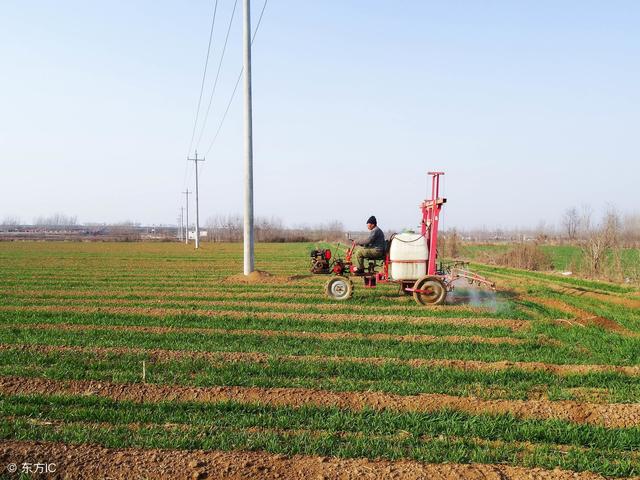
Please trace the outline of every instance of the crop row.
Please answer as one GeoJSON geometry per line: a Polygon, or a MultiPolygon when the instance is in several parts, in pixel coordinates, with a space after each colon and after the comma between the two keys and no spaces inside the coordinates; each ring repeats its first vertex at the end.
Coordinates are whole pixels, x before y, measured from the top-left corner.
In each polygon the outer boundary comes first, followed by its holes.
{"type": "Polygon", "coordinates": [[[458,462],[509,463],[530,466],[553,468],[558,466],[578,471],[588,470],[610,475],[633,475],[639,472],[638,455],[634,452],[640,445],[640,431],[636,429],[609,429],[554,420],[520,420],[508,415],[474,415],[444,410],[429,413],[354,411],[308,406],[298,408],[265,406],[228,402],[209,404],[171,402],[142,404],[89,397],[34,396],[0,396],[0,406],[7,416],[0,423],[0,436],[4,438],[97,443],[110,447],[123,447],[211,449],[259,448],[273,453],[330,455],[349,457],[387,458],[391,459],[410,458],[426,462],[458,462]]]}
{"type": "Polygon", "coordinates": [[[515,317],[526,320],[526,316],[507,315],[507,311],[493,312],[461,307],[448,308],[444,310],[426,310],[410,309],[370,308],[368,312],[363,308],[357,305],[336,309],[334,305],[322,302],[318,304],[311,299],[301,303],[296,297],[296,302],[273,295],[269,297],[265,295],[270,301],[266,302],[255,298],[245,301],[225,299],[213,300],[164,299],[160,298],[145,300],[114,298],[86,298],[78,297],[68,298],[4,295],[0,302],[0,306],[13,307],[29,306],[100,307],[159,308],[170,310],[180,310],[186,313],[199,310],[204,311],[228,311],[290,313],[298,315],[326,315],[331,314],[335,317],[362,319],[373,317],[377,319],[386,318],[390,320],[410,322],[425,318],[498,318],[507,320],[506,324],[515,317]]]}
{"type": "Polygon", "coordinates": [[[590,391],[597,393],[598,401],[617,402],[640,402],[640,376],[630,376],[613,372],[559,375],[543,371],[528,371],[516,368],[493,371],[467,370],[443,367],[415,367],[394,363],[372,364],[327,358],[320,360],[270,358],[264,361],[237,360],[229,361],[188,357],[158,360],[147,354],[141,353],[40,352],[18,348],[0,349],[0,376],[40,377],[61,380],[69,379],[135,383],[142,380],[142,361],[146,362],[145,381],[153,384],[196,386],[217,386],[230,385],[267,388],[286,387],[313,388],[332,391],[360,391],[369,390],[404,395],[413,395],[421,393],[435,393],[459,396],[476,396],[482,398],[524,399],[539,398],[542,394],[552,400],[580,399],[580,395],[588,396],[590,391]]]}
{"type": "MultiPolygon", "coordinates": [[[[533,361],[562,364],[591,364],[636,365],[640,363],[640,351],[637,341],[625,342],[616,349],[591,351],[578,344],[536,341],[532,339],[518,344],[489,344],[465,342],[452,343],[444,340],[418,343],[389,340],[353,338],[331,339],[289,336],[283,331],[281,335],[264,336],[257,333],[249,334],[233,331],[203,335],[200,331],[192,333],[167,330],[159,333],[122,329],[116,330],[87,326],[82,332],[62,329],[8,325],[0,329],[0,343],[110,347],[137,347],[149,349],[158,348],[189,351],[258,352],[282,355],[309,355],[401,358],[399,359],[430,358],[489,361],[493,362],[502,360],[528,362],[533,361]]],[[[569,329],[567,339],[573,338],[569,329]]]]}
{"type": "Polygon", "coordinates": [[[145,315],[142,308],[138,314],[96,313],[77,312],[72,309],[61,312],[17,310],[0,311],[0,328],[18,324],[27,325],[63,324],[72,325],[133,327],[138,326],[186,329],[191,328],[208,329],[241,330],[263,330],[278,331],[284,334],[290,332],[347,333],[370,335],[414,335],[443,336],[468,336],[524,338],[522,333],[514,333],[510,328],[495,326],[486,327],[468,324],[456,325],[454,320],[449,323],[378,322],[361,319],[335,321],[322,319],[296,318],[296,314],[272,314],[258,315],[241,311],[236,315],[231,312],[208,315],[199,315],[194,313],[175,315],[145,315]]]}

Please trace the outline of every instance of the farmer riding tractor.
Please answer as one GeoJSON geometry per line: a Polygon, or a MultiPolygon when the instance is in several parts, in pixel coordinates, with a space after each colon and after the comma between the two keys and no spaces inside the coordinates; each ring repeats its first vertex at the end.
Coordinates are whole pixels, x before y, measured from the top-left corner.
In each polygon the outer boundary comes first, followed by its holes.
{"type": "MultiPolygon", "coordinates": [[[[437,264],[437,249],[439,214],[447,199],[439,197],[439,181],[444,172],[430,172],[432,183],[431,199],[423,201],[421,205],[422,217],[420,234],[412,233],[394,234],[385,244],[383,252],[373,252],[367,249],[361,254],[356,254],[360,264],[356,266],[352,260],[357,243],[353,240],[343,259],[339,257],[333,258],[330,248],[311,251],[311,272],[315,274],[332,274],[325,287],[325,292],[330,299],[341,301],[350,299],[353,294],[353,284],[350,276],[362,276],[365,288],[374,288],[379,283],[397,283],[405,294],[412,295],[419,305],[440,305],[444,303],[448,292],[453,290],[455,280],[466,279],[469,283],[495,288],[495,284],[481,276],[470,272],[460,262],[449,265],[442,263],[437,264]],[[357,267],[364,267],[363,257],[369,257],[369,262],[365,270],[357,267]],[[376,261],[381,259],[381,265],[376,261]]],[[[371,232],[366,242],[370,242],[375,234],[370,227],[371,232]]],[[[377,229],[377,221],[372,217],[374,227],[377,229]]],[[[380,235],[384,238],[382,232],[378,230],[380,235]]]]}

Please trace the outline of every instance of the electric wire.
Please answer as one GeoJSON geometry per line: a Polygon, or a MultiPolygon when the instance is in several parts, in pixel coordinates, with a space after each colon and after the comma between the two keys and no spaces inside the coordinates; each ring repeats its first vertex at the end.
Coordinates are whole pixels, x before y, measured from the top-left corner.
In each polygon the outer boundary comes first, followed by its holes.
{"type": "Polygon", "coordinates": [[[203,121],[202,127],[195,146],[199,145],[205,130],[209,115],[219,79],[222,66],[225,55],[229,37],[235,15],[238,0],[235,0],[230,18],[223,47],[215,78],[208,105],[203,121]]]}
{"type": "MultiPolygon", "coordinates": [[[[243,66],[241,68],[238,77],[222,118],[219,124],[214,137],[205,154],[205,157],[210,152],[222,128],[234,99],[244,70],[243,66]]],[[[222,54],[219,64],[213,89],[205,117],[205,124],[208,117],[213,97],[220,72],[222,61],[226,47],[235,11],[237,4],[237,0],[234,4],[233,10],[228,27],[222,54]]],[[[259,29],[269,0],[265,0],[258,19],[251,41],[251,45],[253,45],[259,29]]],[[[186,187],[189,180],[189,183],[192,177],[191,172],[188,168],[190,162],[185,161],[185,168],[183,186],[183,191],[186,187]]],[[[204,123],[202,129],[198,142],[199,143],[205,128],[204,123]]],[[[194,126],[193,133],[195,133],[197,122],[194,126]]],[[[195,135],[192,133],[192,142],[195,135]]],[[[199,173],[202,174],[202,167],[199,173]]],[[[192,145],[190,145],[189,150],[190,151],[192,145]]],[[[202,97],[202,89],[200,94],[202,97]]],[[[217,0],[216,1],[216,9],[217,7],[217,0]]],[[[199,104],[201,99],[200,97],[199,104]]]]}
{"type": "Polygon", "coordinates": [[[193,145],[193,140],[194,140],[198,122],[201,103],[203,95],[207,71],[211,48],[213,36],[218,4],[218,0],[215,0],[210,31],[206,56],[202,78],[201,85],[194,124],[193,126],[191,139],[189,144],[188,153],[189,155],[191,153],[191,149],[193,145]]]}
{"type": "Polygon", "coordinates": [[[215,134],[207,150],[205,155],[208,155],[216,141],[232,104],[236,94],[244,69],[242,68],[239,74],[237,79],[232,93],[222,118],[219,124],[215,134]]]}
{"type": "MultiPolygon", "coordinates": [[[[192,148],[199,117],[199,115],[206,77],[210,55],[217,14],[218,0],[215,0],[211,24],[207,50],[203,72],[200,91],[192,133],[186,157],[190,154],[192,148]]],[[[181,191],[187,188],[188,177],[188,162],[186,159],[183,177],[183,187],[181,191]]],[[[182,199],[182,192],[180,195],[182,199]]]]}
{"type": "MultiPolygon", "coordinates": [[[[224,113],[219,124],[215,134],[205,154],[208,155],[215,143],[219,135],[223,125],[227,117],[229,111],[234,99],[237,92],[238,87],[244,71],[244,67],[241,67],[231,95],[228,102],[224,113]]],[[[263,18],[264,13],[268,2],[268,0],[265,0],[254,31],[251,41],[251,45],[253,45],[263,18]]]]}

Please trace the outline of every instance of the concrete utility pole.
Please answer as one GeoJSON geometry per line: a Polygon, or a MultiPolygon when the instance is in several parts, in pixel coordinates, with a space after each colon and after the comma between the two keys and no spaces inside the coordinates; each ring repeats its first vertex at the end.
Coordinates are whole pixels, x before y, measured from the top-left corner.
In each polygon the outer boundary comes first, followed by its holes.
{"type": "Polygon", "coordinates": [[[186,197],[186,214],[185,235],[185,244],[188,244],[188,239],[189,219],[189,194],[193,193],[191,192],[187,189],[186,191],[182,192],[186,197]]]}
{"type": "Polygon", "coordinates": [[[197,149],[195,152],[195,158],[186,158],[190,161],[194,161],[195,167],[195,188],[196,210],[196,220],[195,243],[195,248],[198,249],[199,247],[199,208],[198,185],[198,162],[202,162],[206,159],[203,157],[198,159],[197,149]]]}
{"type": "Polygon", "coordinates": [[[181,209],[180,221],[180,225],[179,240],[181,241],[183,240],[184,228],[184,206],[182,206],[181,209]]]}
{"type": "Polygon", "coordinates": [[[253,181],[253,157],[252,134],[252,103],[251,80],[251,36],[250,13],[250,0],[243,0],[244,7],[243,12],[243,46],[244,86],[244,128],[245,132],[244,141],[244,242],[244,275],[248,275],[254,271],[254,234],[253,181]]]}

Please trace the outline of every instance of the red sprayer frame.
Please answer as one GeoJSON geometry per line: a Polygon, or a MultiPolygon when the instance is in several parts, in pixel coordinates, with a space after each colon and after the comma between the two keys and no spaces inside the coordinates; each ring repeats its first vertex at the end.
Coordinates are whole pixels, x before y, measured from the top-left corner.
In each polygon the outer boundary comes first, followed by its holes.
{"type": "Polygon", "coordinates": [[[421,205],[422,214],[421,233],[426,239],[428,251],[428,256],[427,275],[435,275],[437,269],[436,265],[438,234],[438,229],[440,212],[444,203],[446,203],[446,199],[439,197],[439,189],[440,177],[445,172],[428,172],[431,177],[432,188],[431,199],[423,201],[421,205]]]}

